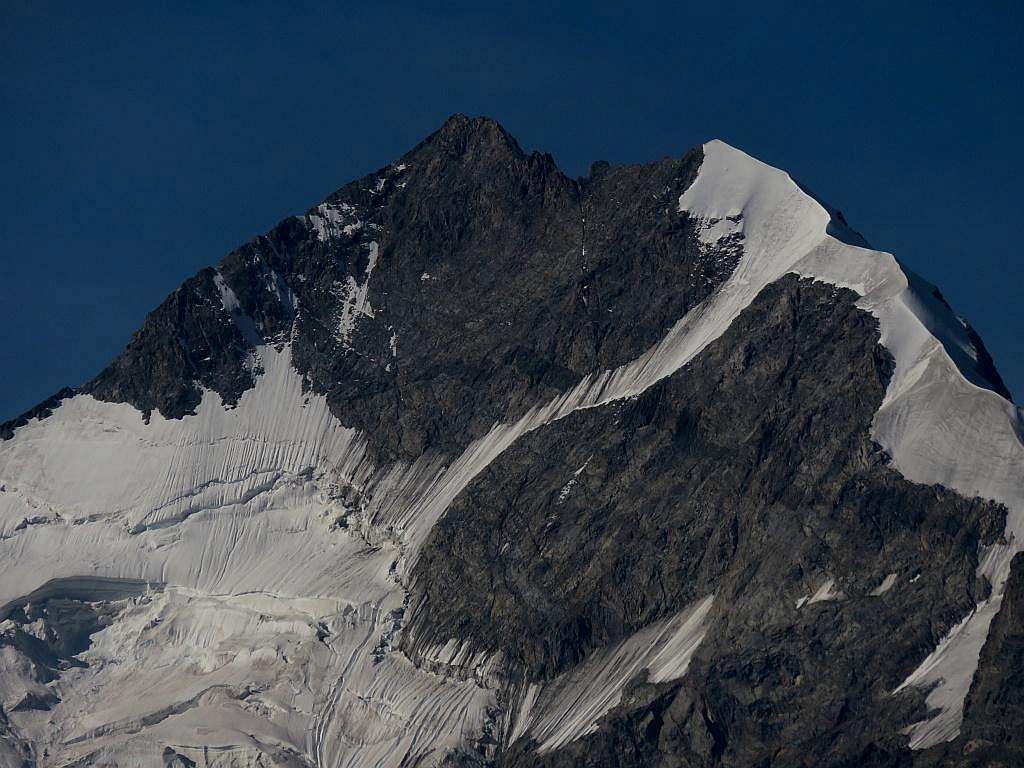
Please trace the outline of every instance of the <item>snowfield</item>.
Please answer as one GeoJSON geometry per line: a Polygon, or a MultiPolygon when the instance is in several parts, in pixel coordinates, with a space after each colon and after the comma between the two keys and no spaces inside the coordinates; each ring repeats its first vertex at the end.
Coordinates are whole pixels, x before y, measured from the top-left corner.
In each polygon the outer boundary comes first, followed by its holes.
{"type": "MultiPolygon", "coordinates": [[[[207,392],[195,416],[172,422],[155,413],[147,426],[133,408],[78,396],[64,403],[51,418],[27,426],[0,451],[0,605],[6,606],[56,583],[51,593],[87,599],[123,598],[120,620],[97,634],[83,658],[90,666],[63,674],[55,688],[61,702],[50,711],[15,712],[11,717],[21,732],[64,765],[94,752],[138,764],[160,764],[162,743],[197,761],[204,749],[227,761],[253,762],[261,751],[289,748],[319,766],[363,765],[368,758],[450,749],[480,727],[492,693],[477,686],[420,671],[399,654],[373,655],[403,604],[404,593],[390,574],[400,550],[386,540],[375,546],[332,525],[348,512],[330,493],[334,475],[357,476],[363,453],[356,434],[335,422],[322,398],[305,395],[288,353],[264,346],[259,352],[265,373],[234,409],[223,409],[217,395],[207,392]]],[[[5,668],[7,709],[38,685],[21,673],[20,691],[5,668]]]]}
{"type": "MultiPolygon", "coordinates": [[[[502,660],[468,654],[455,642],[411,660],[391,646],[401,628],[406,593],[402,583],[427,535],[459,492],[521,435],[570,413],[635,395],[682,367],[720,335],[764,287],[791,271],[857,291],[861,306],[879,319],[883,343],[895,357],[896,371],[872,431],[904,477],[1003,502],[1010,511],[1004,543],[987,549],[980,570],[993,584],[992,596],[960,623],[904,684],[929,688],[934,717],[911,728],[912,747],[924,747],[956,736],[968,687],[1024,528],[1024,449],[1020,411],[980,382],[972,364],[974,352],[962,323],[890,254],[874,250],[786,175],[717,140],[707,144],[699,175],[677,207],[702,220],[703,242],[742,241],[743,257],[731,278],[640,358],[615,370],[594,373],[575,388],[511,424],[499,424],[454,459],[434,454],[383,468],[370,465],[360,434],[337,423],[322,397],[307,392],[291,364],[290,348],[260,345],[258,382],[229,410],[209,391],[194,415],[170,421],[155,413],[147,424],[134,408],[75,395],[43,420],[33,420],[0,448],[0,632],[9,631],[11,608],[48,595],[117,602],[117,619],[93,637],[82,667],[69,670],[48,687],[32,680],[24,659],[9,647],[0,648],[0,703],[8,713],[27,694],[52,690],[61,700],[51,709],[11,712],[16,731],[33,743],[42,765],[67,765],[91,755],[142,765],[162,765],[162,745],[209,765],[257,765],[261,754],[293,753],[299,766],[434,765],[452,748],[472,746],[488,726],[515,737],[529,735],[549,750],[592,731],[599,717],[615,705],[626,682],[645,668],[657,680],[680,678],[701,639],[712,596],[608,649],[546,686],[530,685],[495,716],[502,660]]],[[[371,312],[369,279],[378,255],[374,251],[363,282],[348,286],[352,306],[339,331],[346,338],[361,314],[371,312]]],[[[323,205],[314,223],[322,238],[355,223],[323,205]]],[[[907,574],[891,574],[878,590],[897,589],[907,574]]],[[[828,584],[812,600],[835,598],[828,584]]]]}

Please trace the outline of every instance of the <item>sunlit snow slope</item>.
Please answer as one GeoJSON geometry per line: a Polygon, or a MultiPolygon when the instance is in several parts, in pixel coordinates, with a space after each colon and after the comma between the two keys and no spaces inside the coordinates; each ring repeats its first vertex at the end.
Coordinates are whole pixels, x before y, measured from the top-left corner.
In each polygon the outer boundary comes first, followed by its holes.
{"type": "MultiPolygon", "coordinates": [[[[697,178],[677,206],[700,220],[703,243],[742,238],[743,257],[730,279],[637,360],[612,371],[599,372],[513,423],[499,424],[455,458],[427,454],[415,462],[372,467],[360,434],[337,423],[321,397],[305,391],[286,344],[257,348],[262,373],[233,409],[209,391],[194,415],[170,421],[155,413],[147,424],[134,408],[78,395],[63,402],[49,418],[31,421],[0,449],[0,631],[10,631],[13,608],[52,595],[116,603],[117,618],[93,637],[82,666],[69,669],[49,684],[33,679],[24,659],[9,647],[0,648],[0,692],[6,712],[28,695],[57,694],[53,708],[12,711],[9,719],[42,765],[67,765],[86,758],[120,764],[161,765],[165,747],[200,764],[259,764],[261,754],[313,766],[435,764],[451,749],[472,747],[495,722],[501,659],[463,657],[442,647],[414,662],[395,649],[406,597],[402,581],[429,531],[460,491],[521,435],[577,410],[636,395],[684,365],[721,334],[764,287],[791,271],[852,289],[861,295],[860,306],[875,315],[897,366],[872,434],[906,478],[1004,502],[1010,511],[1004,543],[986,551],[981,571],[993,584],[992,595],[952,632],[904,685],[931,687],[928,702],[938,714],[912,728],[911,745],[922,748],[957,734],[966,693],[1024,528],[1024,449],[1018,410],[986,386],[964,326],[926,284],[887,254],[872,250],[835,215],[780,172],[720,142],[710,142],[697,178]]],[[[499,716],[508,734],[528,734],[550,749],[592,731],[597,718],[615,704],[629,674],[649,667],[656,680],[681,677],[700,637],[710,598],[678,618],[640,633],[548,685],[521,690],[514,709],[499,716]]],[[[370,307],[375,251],[358,302],[370,307]]]]}
{"type": "MultiPolygon", "coordinates": [[[[356,764],[413,751],[452,748],[479,728],[490,693],[469,682],[451,681],[418,671],[404,658],[381,649],[405,597],[389,574],[400,552],[388,542],[370,548],[363,538],[331,526],[344,510],[330,495],[335,472],[351,477],[362,454],[355,435],[331,418],[321,398],[303,395],[300,377],[291,369],[288,350],[260,349],[264,373],[235,409],[227,410],[208,392],[196,415],[172,422],[157,415],[146,425],[132,407],[100,403],[85,395],[66,402],[51,418],[27,426],[2,448],[0,606],[23,599],[57,579],[81,582],[72,589],[65,582],[54,592],[89,600],[91,577],[149,582],[145,594],[126,596],[121,618],[96,636],[84,658],[90,666],[63,674],[55,688],[61,702],[50,711],[14,713],[14,721],[41,754],[46,748],[60,765],[96,752],[127,764],[159,764],[161,743],[193,759],[211,751],[245,763],[265,751],[289,750],[318,766],[356,764]]],[[[5,674],[8,701],[21,697],[10,669],[5,674]]],[[[118,597],[110,581],[92,599],[118,597]]],[[[41,687],[25,678],[23,688],[41,687]]]]}

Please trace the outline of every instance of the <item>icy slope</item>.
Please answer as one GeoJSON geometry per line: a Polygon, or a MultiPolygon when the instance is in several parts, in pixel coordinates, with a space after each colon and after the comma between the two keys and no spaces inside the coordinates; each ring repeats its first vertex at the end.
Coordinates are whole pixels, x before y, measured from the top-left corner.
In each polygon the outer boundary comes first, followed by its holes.
{"type": "MultiPolygon", "coordinates": [[[[100,403],[84,394],[64,403],[50,418],[30,423],[0,447],[0,604],[9,608],[43,592],[88,600],[123,598],[122,617],[97,635],[83,658],[90,666],[63,673],[55,689],[60,701],[51,711],[26,710],[10,715],[18,732],[62,765],[94,753],[134,764],[160,765],[162,743],[197,761],[205,748],[236,764],[254,764],[262,753],[306,755],[317,766],[400,762],[405,754],[444,753],[479,731],[492,693],[476,685],[422,672],[399,655],[383,653],[405,595],[389,573],[400,553],[388,542],[370,548],[361,537],[331,526],[346,510],[331,491],[335,474],[357,475],[363,452],[355,435],[332,419],[322,398],[303,395],[301,378],[291,368],[288,349],[260,348],[264,374],[233,410],[223,408],[215,394],[207,393],[196,415],[172,422],[157,415],[146,425],[131,406],[100,403]],[[139,596],[139,580],[152,587],[139,596]]],[[[41,685],[5,665],[5,710],[41,685]]]]}

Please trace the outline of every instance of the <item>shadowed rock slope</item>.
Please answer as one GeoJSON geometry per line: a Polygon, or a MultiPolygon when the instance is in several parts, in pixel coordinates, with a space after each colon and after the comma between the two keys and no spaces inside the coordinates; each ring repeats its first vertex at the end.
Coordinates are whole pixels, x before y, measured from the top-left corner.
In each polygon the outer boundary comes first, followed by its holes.
{"type": "Polygon", "coordinates": [[[291,341],[295,364],[316,392],[325,394],[340,422],[364,430],[379,461],[416,458],[429,449],[455,453],[498,421],[508,421],[565,390],[592,371],[615,367],[638,356],[729,276],[738,258],[737,250],[700,248],[691,220],[675,211],[674,202],[693,180],[702,160],[699,148],[681,158],[639,166],[596,164],[589,177],[573,181],[558,169],[550,155],[524,152],[500,126],[488,119],[457,116],[390,167],[345,186],[304,217],[292,217],[188,281],[149,317],[123,354],[84,389],[100,399],[124,402],[177,419],[199,404],[200,386],[216,391],[230,404],[253,382],[244,357],[254,343],[291,341]],[[249,336],[219,310],[225,286],[251,327],[249,336]]]}
{"type": "Polygon", "coordinates": [[[513,744],[504,765],[898,765],[907,759],[900,730],[925,712],[915,694],[890,694],[942,636],[982,597],[988,586],[976,578],[978,544],[992,541],[1002,529],[1004,513],[1000,506],[903,480],[869,437],[870,422],[884,395],[892,359],[878,343],[877,321],[854,306],[853,292],[789,276],[767,288],[724,334],[689,365],[632,400],[573,414],[520,440],[469,487],[438,524],[417,565],[411,638],[431,645],[454,636],[511,659],[517,672],[531,680],[547,680],[579,663],[590,650],[607,645],[711,593],[716,595],[708,632],[686,676],[679,684],[645,685],[642,679],[596,734],[537,758],[527,738],[513,744]],[[899,575],[895,587],[879,592],[889,573],[899,575]]]}

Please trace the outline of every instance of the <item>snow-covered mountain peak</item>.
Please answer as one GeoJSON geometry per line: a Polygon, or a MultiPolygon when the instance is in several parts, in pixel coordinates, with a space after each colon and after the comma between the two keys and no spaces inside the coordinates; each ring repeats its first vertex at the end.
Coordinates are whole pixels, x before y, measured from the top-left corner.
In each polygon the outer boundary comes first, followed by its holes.
{"type": "Polygon", "coordinates": [[[900,352],[908,334],[915,335],[914,326],[920,326],[920,331],[938,341],[966,380],[1009,398],[1005,387],[980,344],[980,339],[972,338],[964,321],[958,318],[935,287],[905,267],[893,254],[872,249],[836,210],[807,191],[786,172],[766,164],[718,139],[704,144],[704,160],[696,182],[680,197],[679,208],[708,221],[737,219],[745,240],[744,278],[751,283],[768,283],[790,270],[855,290],[864,297],[863,305],[867,308],[897,295],[908,306],[907,328],[883,327],[883,332],[891,334],[886,344],[897,357],[897,363],[911,366],[919,351],[900,352]]]}
{"type": "Polygon", "coordinates": [[[939,745],[959,733],[968,692],[1024,538],[1022,422],[980,341],[933,287],[868,242],[791,177],[720,141],[647,166],[600,166],[584,180],[569,180],[545,154],[526,155],[495,121],[457,115],[399,161],[350,185],[191,278],[152,313],[123,354],[92,382],[3,427],[0,445],[0,759],[50,765],[270,766],[531,765],[541,760],[616,762],[620,745],[743,761],[766,732],[852,764],[884,737],[884,754],[939,745]],[[687,723],[676,731],[633,733],[633,722],[687,723]],[[845,722],[838,700],[853,701],[864,731],[845,722]],[[879,647],[874,615],[886,623],[888,652],[879,647]]]}

